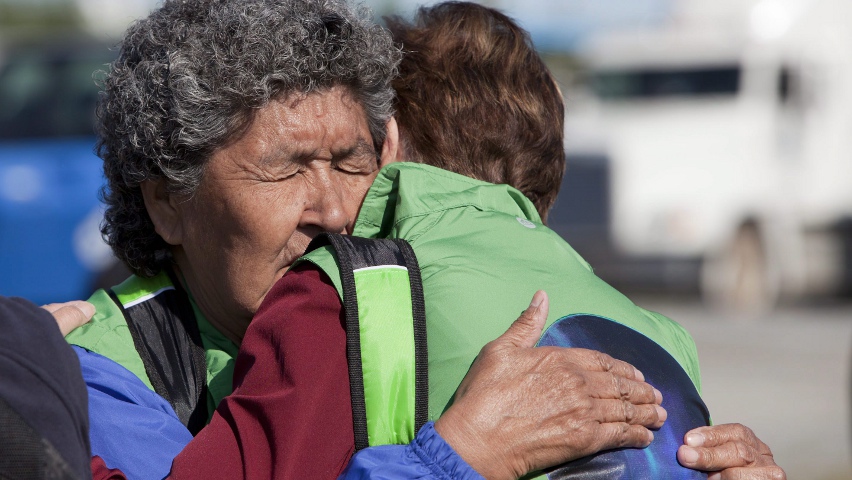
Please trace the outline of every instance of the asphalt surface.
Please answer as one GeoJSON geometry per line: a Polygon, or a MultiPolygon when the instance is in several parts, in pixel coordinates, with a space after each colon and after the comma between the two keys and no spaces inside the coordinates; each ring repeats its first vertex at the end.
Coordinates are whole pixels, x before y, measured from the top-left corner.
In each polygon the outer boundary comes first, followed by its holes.
{"type": "Polygon", "coordinates": [[[852,365],[852,304],[789,306],[756,318],[746,318],[708,310],[696,301],[647,297],[633,299],[642,306],[663,313],[685,326],[694,337],[699,351],[704,399],[716,424],[738,422],[747,425],[770,446],[778,463],[786,470],[789,479],[816,480],[852,479],[852,420],[850,416],[852,365]]]}

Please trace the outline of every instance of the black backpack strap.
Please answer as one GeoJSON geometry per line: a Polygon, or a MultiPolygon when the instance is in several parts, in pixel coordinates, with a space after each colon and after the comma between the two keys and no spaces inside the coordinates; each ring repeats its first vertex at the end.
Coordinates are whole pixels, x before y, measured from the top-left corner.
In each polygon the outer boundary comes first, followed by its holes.
{"type": "MultiPolygon", "coordinates": [[[[335,250],[341,277],[347,339],[347,349],[356,451],[376,444],[401,443],[395,439],[405,438],[405,434],[397,435],[391,432],[380,432],[367,426],[377,423],[384,425],[393,423],[392,419],[368,422],[368,410],[365,389],[362,352],[361,324],[371,320],[359,317],[358,293],[356,287],[356,272],[378,267],[401,268],[407,270],[410,291],[412,332],[414,372],[414,418],[410,419],[416,433],[428,420],[428,358],[426,332],[425,307],[420,270],[413,250],[407,242],[401,239],[368,239],[337,234],[322,234],[315,238],[308,247],[307,253],[328,244],[335,250]]],[[[381,311],[382,305],[371,305],[371,311],[381,311]]],[[[387,415],[384,411],[375,411],[370,415],[387,415]]]]}
{"type": "Polygon", "coordinates": [[[169,272],[174,288],[161,292],[152,298],[125,308],[111,289],[106,291],[124,315],[136,349],[144,364],[147,375],[155,391],[170,403],[181,422],[195,435],[206,425],[208,417],[207,401],[206,356],[196,318],[188,296],[177,279],[169,272]]]}

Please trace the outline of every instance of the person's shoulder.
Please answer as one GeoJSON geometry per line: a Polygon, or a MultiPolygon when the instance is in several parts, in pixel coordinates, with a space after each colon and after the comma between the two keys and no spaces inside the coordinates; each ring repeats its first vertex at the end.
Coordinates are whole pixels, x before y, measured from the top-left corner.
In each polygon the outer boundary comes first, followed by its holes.
{"type": "MultiPolygon", "coordinates": [[[[100,288],[87,300],[96,307],[96,312],[91,321],[76,329],[66,336],[66,340],[69,344],[74,345],[112,360],[136,375],[147,387],[152,388],[142,360],[137,351],[122,309],[108,292],[100,288]]],[[[139,277],[132,276],[126,281],[112,290],[120,290],[122,286],[128,285],[132,286],[140,284],[139,277]]],[[[131,296],[138,300],[145,295],[131,296]]]]}
{"type": "Polygon", "coordinates": [[[429,165],[405,162],[400,162],[385,167],[376,178],[362,205],[354,231],[355,236],[385,238],[390,237],[405,238],[411,241],[429,230],[452,210],[454,216],[466,215],[470,211],[509,215],[513,220],[517,217],[541,223],[539,216],[531,202],[518,191],[509,185],[497,185],[429,165]]]}
{"type": "Polygon", "coordinates": [[[680,324],[662,314],[639,307],[636,307],[654,323],[662,334],[667,343],[667,349],[681,365],[692,380],[699,393],[701,393],[701,385],[700,372],[698,360],[697,348],[691,334],[680,324]]]}
{"type": "Polygon", "coordinates": [[[306,262],[311,264],[316,268],[325,273],[332,284],[342,297],[342,282],[336,255],[334,249],[330,246],[326,245],[318,248],[306,254],[296,261],[291,268],[292,270],[297,266],[306,262]]]}
{"type": "Polygon", "coordinates": [[[96,312],[92,319],[87,323],[79,327],[72,331],[65,337],[68,343],[86,348],[90,350],[95,349],[97,345],[101,342],[104,336],[114,331],[123,324],[126,328],[126,323],[120,309],[103,289],[99,289],[91,295],[87,301],[95,306],[96,312]]]}

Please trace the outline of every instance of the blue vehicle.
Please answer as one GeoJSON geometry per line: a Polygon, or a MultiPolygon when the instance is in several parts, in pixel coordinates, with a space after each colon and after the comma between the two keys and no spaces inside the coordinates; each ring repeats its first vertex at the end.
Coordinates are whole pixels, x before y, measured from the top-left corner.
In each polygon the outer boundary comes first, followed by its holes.
{"type": "Polygon", "coordinates": [[[101,162],[94,152],[95,139],[93,125],[98,90],[93,74],[106,69],[115,54],[105,45],[76,42],[66,42],[62,45],[17,48],[6,54],[0,68],[0,208],[0,295],[25,297],[38,304],[87,298],[98,275],[116,263],[101,237],[98,228],[102,216],[98,192],[104,182],[101,162]]]}

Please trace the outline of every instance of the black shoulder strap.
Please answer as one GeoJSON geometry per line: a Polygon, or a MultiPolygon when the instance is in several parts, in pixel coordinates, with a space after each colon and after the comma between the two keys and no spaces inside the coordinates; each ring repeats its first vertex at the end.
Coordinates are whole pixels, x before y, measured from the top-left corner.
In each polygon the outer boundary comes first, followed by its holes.
{"type": "Polygon", "coordinates": [[[428,357],[426,335],[425,306],[419,266],[413,248],[403,239],[370,239],[327,233],[316,236],[308,247],[306,253],[329,244],[336,252],[341,276],[347,338],[347,349],[356,451],[369,446],[361,353],[360,322],[354,270],[382,265],[398,265],[407,269],[410,283],[414,337],[415,387],[415,434],[428,420],[428,357]]]}
{"type": "Polygon", "coordinates": [[[206,425],[208,416],[207,407],[206,357],[197,323],[189,298],[179,282],[169,272],[174,288],[160,293],[149,300],[125,308],[111,289],[107,291],[124,315],[136,349],[144,364],[147,375],[155,391],[171,404],[179,419],[194,435],[206,425]]]}

